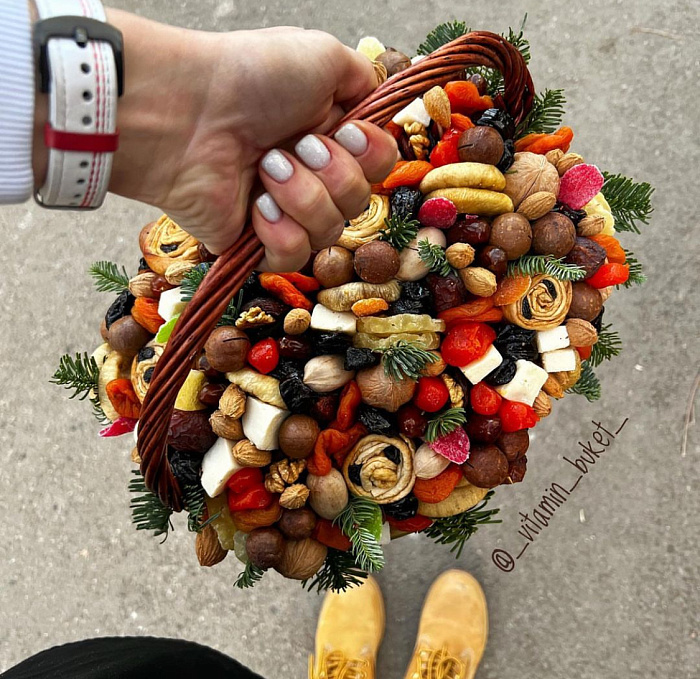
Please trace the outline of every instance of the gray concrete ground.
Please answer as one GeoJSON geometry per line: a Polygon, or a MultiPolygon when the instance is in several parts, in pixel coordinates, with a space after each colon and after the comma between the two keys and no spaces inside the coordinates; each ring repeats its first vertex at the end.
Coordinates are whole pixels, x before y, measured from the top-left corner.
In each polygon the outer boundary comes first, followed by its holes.
{"type": "MultiPolygon", "coordinates": [[[[203,29],[228,29],[293,24],[329,30],[351,45],[368,32],[405,51],[413,49],[428,29],[443,20],[462,17],[474,27],[503,30],[527,13],[537,87],[565,87],[569,100],[567,119],[578,133],[574,148],[603,167],[648,180],[657,187],[655,219],[644,235],[622,238],[645,262],[649,285],[615,296],[608,309],[627,346],[619,359],[600,370],[605,394],[595,405],[571,396],[538,429],[526,482],[496,494],[504,523],[481,530],[457,563],[446,549],[432,549],[424,539],[407,539],[391,546],[381,581],[388,607],[388,629],[379,666],[382,679],[401,678],[411,649],[423,595],[436,574],[455,565],[472,571],[485,586],[491,613],[490,640],[479,679],[698,677],[700,662],[700,575],[698,568],[700,437],[697,427],[684,429],[698,375],[698,243],[695,230],[699,149],[698,41],[700,17],[698,0],[625,2],[621,0],[493,2],[377,0],[373,3],[307,0],[284,2],[122,0],[114,4],[160,20],[203,29]],[[579,473],[562,458],[576,458],[598,421],[613,431],[628,417],[626,426],[510,572],[499,570],[491,559],[495,549],[515,555],[523,548],[519,514],[530,512],[553,481],[572,486],[579,473]]],[[[61,353],[92,348],[107,299],[93,291],[84,271],[92,261],[105,258],[136,266],[138,229],[156,210],[111,197],[104,209],[94,214],[46,213],[31,205],[0,210],[5,245],[0,256],[1,362],[0,509],[3,519],[0,571],[0,670],[53,644],[99,635],[164,635],[198,640],[235,656],[269,678],[303,676],[321,599],[273,575],[252,592],[233,591],[234,559],[209,572],[195,566],[191,537],[181,524],[164,546],[131,528],[128,509],[129,445],[99,440],[88,412],[47,382],[61,353]]]]}

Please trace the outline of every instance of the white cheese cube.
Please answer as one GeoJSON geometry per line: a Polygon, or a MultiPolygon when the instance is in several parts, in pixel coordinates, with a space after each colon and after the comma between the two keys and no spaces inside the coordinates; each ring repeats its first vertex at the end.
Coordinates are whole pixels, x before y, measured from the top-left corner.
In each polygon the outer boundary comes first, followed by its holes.
{"type": "Polygon", "coordinates": [[[204,456],[202,460],[202,473],[201,480],[202,486],[209,497],[215,497],[222,492],[231,476],[242,468],[235,460],[232,452],[236,442],[225,439],[220,437],[204,456]]]}
{"type": "Polygon", "coordinates": [[[312,313],[310,327],[315,330],[319,330],[333,332],[339,332],[347,334],[356,334],[357,317],[351,312],[340,312],[334,311],[318,303],[314,308],[312,313]]]}
{"type": "Polygon", "coordinates": [[[511,401],[521,402],[526,404],[532,406],[541,389],[548,377],[548,373],[540,367],[529,361],[520,359],[516,361],[516,373],[513,379],[508,383],[504,385],[495,387],[496,391],[504,398],[511,401]]]}
{"type": "Polygon", "coordinates": [[[464,367],[460,368],[463,373],[472,384],[476,384],[483,379],[503,362],[503,357],[492,344],[485,354],[480,358],[464,367]]]}
{"type": "Polygon", "coordinates": [[[421,98],[417,98],[394,116],[392,122],[402,127],[407,124],[417,122],[427,127],[431,124],[431,119],[421,98]]]}
{"type": "Polygon", "coordinates": [[[547,352],[542,354],[541,358],[544,369],[549,373],[575,370],[577,365],[576,356],[576,350],[572,348],[562,349],[547,352]]]}
{"type": "Polygon", "coordinates": [[[249,395],[246,404],[246,410],[241,420],[243,431],[246,437],[260,450],[274,450],[279,447],[278,438],[279,431],[282,423],[290,413],[286,410],[263,402],[249,395]]]}
{"type": "Polygon", "coordinates": [[[177,287],[169,290],[164,291],[161,295],[158,306],[158,314],[163,318],[166,323],[174,317],[182,312],[187,304],[181,300],[181,287],[177,287]]]}
{"type": "Polygon", "coordinates": [[[543,353],[568,347],[570,343],[567,329],[564,324],[554,328],[536,332],[536,342],[539,353],[543,353]]]}

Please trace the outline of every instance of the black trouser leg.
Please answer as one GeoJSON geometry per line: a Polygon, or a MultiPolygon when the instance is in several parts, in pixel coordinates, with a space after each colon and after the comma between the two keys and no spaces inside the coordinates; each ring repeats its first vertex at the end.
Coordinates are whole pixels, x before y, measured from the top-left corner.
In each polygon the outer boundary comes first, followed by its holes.
{"type": "Polygon", "coordinates": [[[263,679],[255,674],[232,659],[207,647],[190,642],[172,639],[126,637],[92,639],[53,648],[33,656],[1,675],[2,679],[199,679],[263,679]]]}

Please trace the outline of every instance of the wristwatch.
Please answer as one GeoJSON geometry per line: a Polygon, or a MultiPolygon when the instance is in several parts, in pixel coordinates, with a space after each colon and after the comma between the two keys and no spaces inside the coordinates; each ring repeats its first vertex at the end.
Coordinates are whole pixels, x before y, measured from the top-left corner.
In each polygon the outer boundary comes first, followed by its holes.
{"type": "Polygon", "coordinates": [[[39,19],[34,28],[34,48],[37,67],[37,81],[40,91],[49,95],[49,113],[43,139],[49,150],[47,175],[44,185],[34,193],[37,203],[48,208],[82,210],[96,209],[102,205],[108,189],[114,152],[118,149],[117,103],[124,90],[123,39],[120,31],[106,23],[104,8],[98,0],[35,0],[39,19]]]}

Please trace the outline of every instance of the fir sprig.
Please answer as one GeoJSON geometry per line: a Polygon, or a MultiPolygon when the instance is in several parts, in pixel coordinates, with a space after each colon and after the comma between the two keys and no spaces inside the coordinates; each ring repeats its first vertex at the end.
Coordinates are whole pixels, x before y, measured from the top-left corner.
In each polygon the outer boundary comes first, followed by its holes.
{"type": "Polygon", "coordinates": [[[385,228],[380,231],[380,236],[381,240],[388,242],[395,248],[400,251],[404,249],[415,238],[420,227],[420,223],[415,219],[393,216],[385,219],[385,228]]]}
{"type": "Polygon", "coordinates": [[[351,587],[359,585],[366,579],[368,574],[359,567],[351,551],[341,551],[332,548],[328,550],[327,556],[322,567],[314,577],[302,583],[303,587],[309,591],[316,589],[319,593],[329,590],[340,592],[344,591],[351,587]]]}
{"type": "Polygon", "coordinates": [[[99,261],[92,264],[89,269],[89,273],[93,278],[96,289],[100,292],[109,292],[118,294],[129,288],[129,277],[124,267],[120,270],[117,264],[107,261],[99,261]]]}
{"type": "Polygon", "coordinates": [[[560,127],[565,111],[566,98],[562,89],[551,90],[547,89],[541,94],[536,95],[530,112],[518,127],[516,137],[521,137],[533,133],[551,133],[560,127]]]}
{"type": "Polygon", "coordinates": [[[236,298],[230,300],[228,305],[218,324],[220,326],[230,326],[235,325],[237,319],[239,318],[243,301],[244,290],[240,290],[236,298]]]}
{"type": "Polygon", "coordinates": [[[204,519],[206,508],[205,492],[200,484],[190,484],[183,487],[183,503],[188,515],[188,530],[192,532],[201,532],[206,525],[219,516],[219,513],[206,520],[204,519]]]}
{"type": "Polygon", "coordinates": [[[447,260],[445,249],[438,244],[433,244],[426,238],[418,242],[418,254],[421,260],[430,271],[444,277],[449,276],[454,270],[447,260]]]}
{"type": "Polygon", "coordinates": [[[508,276],[515,276],[519,274],[532,276],[540,274],[545,274],[564,281],[578,281],[584,278],[586,274],[585,270],[575,265],[566,263],[563,258],[555,258],[550,255],[535,255],[531,256],[525,256],[511,262],[508,267],[508,276]]]}
{"type": "Polygon", "coordinates": [[[186,273],[181,284],[181,300],[184,302],[190,302],[199,287],[208,273],[212,265],[208,263],[200,263],[186,273]]]}
{"type": "Polygon", "coordinates": [[[447,44],[472,31],[464,22],[458,21],[444,23],[439,25],[429,33],[424,41],[417,49],[417,54],[426,56],[447,44]]]}
{"type": "Polygon", "coordinates": [[[450,408],[437,415],[429,421],[426,429],[425,438],[427,442],[431,443],[438,439],[451,433],[458,427],[466,423],[466,413],[464,408],[450,408]]]}
{"type": "Polygon", "coordinates": [[[631,232],[640,233],[639,223],[647,225],[653,209],[651,199],[654,189],[648,182],[637,182],[620,174],[612,174],[604,172],[605,183],[602,188],[602,192],[609,205],[615,221],[615,230],[619,232],[631,232]]]}
{"type": "Polygon", "coordinates": [[[154,537],[164,535],[163,542],[167,539],[169,531],[172,527],[171,518],[173,512],[171,508],[163,504],[156,494],[149,490],[146,486],[145,481],[139,470],[131,471],[136,476],[129,482],[129,490],[133,495],[130,505],[132,512],[132,521],[135,525],[137,530],[145,530],[153,532],[154,537]]]}
{"type": "Polygon", "coordinates": [[[433,353],[414,343],[399,339],[395,344],[381,351],[385,374],[398,381],[405,379],[417,380],[426,366],[430,363],[437,361],[437,356],[433,353]]]}
{"type": "Polygon", "coordinates": [[[450,551],[454,553],[456,558],[460,557],[466,543],[478,529],[481,525],[502,523],[493,517],[499,513],[500,509],[483,509],[495,493],[490,490],[483,500],[477,505],[462,513],[455,516],[437,519],[427,528],[423,532],[437,544],[451,545],[450,551]]]}
{"type": "Polygon", "coordinates": [[[592,352],[589,360],[591,367],[596,367],[601,364],[604,360],[610,360],[614,357],[618,356],[622,350],[622,341],[617,331],[610,330],[611,325],[609,324],[602,327],[598,335],[597,342],[592,348],[592,352]]]}
{"type": "Polygon", "coordinates": [[[59,365],[50,382],[74,391],[69,398],[83,400],[89,396],[91,392],[96,393],[98,388],[99,370],[95,359],[86,353],[82,354],[77,353],[75,358],[67,354],[60,358],[59,365]]]}
{"type": "Polygon", "coordinates": [[[254,587],[262,578],[265,573],[265,571],[255,566],[249,562],[237,578],[234,586],[239,589],[246,589],[254,587]]]}
{"type": "Polygon", "coordinates": [[[581,375],[578,381],[568,392],[585,396],[588,401],[592,402],[601,398],[601,385],[588,360],[582,363],[581,375]]]}
{"type": "Polygon", "coordinates": [[[350,539],[352,552],[359,567],[368,572],[377,572],[385,566],[385,560],[383,550],[379,542],[379,536],[373,531],[378,525],[381,531],[382,519],[382,513],[378,504],[364,498],[353,497],[345,508],[333,523],[338,523],[343,533],[350,539]]]}
{"type": "Polygon", "coordinates": [[[633,285],[642,285],[647,281],[647,277],[644,273],[642,263],[638,261],[632,252],[624,248],[624,250],[626,257],[626,263],[629,267],[629,279],[624,283],[624,287],[629,288],[633,285]]]}

